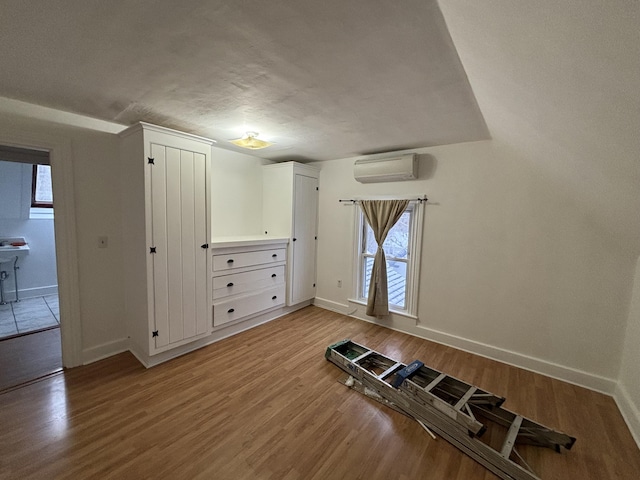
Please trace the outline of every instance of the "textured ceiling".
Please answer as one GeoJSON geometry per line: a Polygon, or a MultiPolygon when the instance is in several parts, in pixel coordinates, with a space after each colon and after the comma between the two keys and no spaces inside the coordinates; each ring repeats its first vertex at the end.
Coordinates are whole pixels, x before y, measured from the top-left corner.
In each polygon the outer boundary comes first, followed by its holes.
{"type": "Polygon", "coordinates": [[[259,131],[260,137],[277,145],[252,154],[274,160],[323,160],[364,154],[487,139],[489,134],[436,0],[375,0],[185,1],[157,0],[108,2],[93,0],[46,1],[42,2],[2,1],[0,20],[0,96],[6,97],[128,125],[145,121],[213,138],[221,148],[238,149],[227,142],[249,130],[259,131]]]}

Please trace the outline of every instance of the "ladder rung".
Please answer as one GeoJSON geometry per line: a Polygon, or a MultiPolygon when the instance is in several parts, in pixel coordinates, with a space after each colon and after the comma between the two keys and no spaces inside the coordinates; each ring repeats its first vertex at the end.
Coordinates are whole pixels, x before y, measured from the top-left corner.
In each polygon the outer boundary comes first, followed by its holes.
{"type": "Polygon", "coordinates": [[[424,391],[428,392],[434,388],[439,383],[446,378],[446,374],[442,373],[437,377],[425,387],[424,386],[424,391]]]}
{"type": "Polygon", "coordinates": [[[460,399],[456,404],[453,409],[459,410],[464,406],[475,392],[476,392],[477,388],[475,386],[471,386],[467,391],[460,399]]]}
{"type": "Polygon", "coordinates": [[[514,420],[509,429],[501,450],[501,455],[505,458],[509,458],[514,445],[523,420],[523,417],[517,414],[514,420]]]}
{"type": "Polygon", "coordinates": [[[362,360],[373,353],[373,352],[374,351],[370,350],[368,351],[352,360],[350,360],[354,363],[356,363],[362,360]]]}
{"type": "Polygon", "coordinates": [[[394,365],[386,370],[381,374],[376,377],[380,379],[383,380],[404,366],[404,364],[399,362],[394,365]]]}

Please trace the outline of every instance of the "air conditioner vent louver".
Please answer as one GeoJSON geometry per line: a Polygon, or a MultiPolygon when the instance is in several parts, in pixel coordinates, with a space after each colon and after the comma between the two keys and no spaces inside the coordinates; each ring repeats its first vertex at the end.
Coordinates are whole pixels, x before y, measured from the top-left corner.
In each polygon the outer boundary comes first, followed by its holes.
{"type": "Polygon", "coordinates": [[[354,164],[354,176],[355,180],[362,183],[393,182],[411,180],[417,179],[417,158],[416,154],[409,154],[395,157],[357,160],[354,164]]]}

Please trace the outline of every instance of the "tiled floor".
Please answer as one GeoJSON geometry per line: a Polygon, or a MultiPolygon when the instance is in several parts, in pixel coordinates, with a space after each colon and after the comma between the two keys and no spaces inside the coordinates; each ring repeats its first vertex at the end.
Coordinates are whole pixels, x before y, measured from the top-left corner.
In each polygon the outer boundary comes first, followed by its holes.
{"type": "Polygon", "coordinates": [[[26,333],[50,327],[59,326],[59,304],[57,295],[47,295],[47,296],[28,298],[24,299],[19,302],[12,302],[4,305],[0,305],[0,338],[26,333]]]}

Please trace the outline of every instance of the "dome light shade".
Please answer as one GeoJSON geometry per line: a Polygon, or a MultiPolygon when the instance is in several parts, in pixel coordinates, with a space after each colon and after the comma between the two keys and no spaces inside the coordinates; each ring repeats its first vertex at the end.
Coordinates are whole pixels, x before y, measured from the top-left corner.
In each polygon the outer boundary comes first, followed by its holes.
{"type": "Polygon", "coordinates": [[[261,140],[257,138],[258,134],[257,132],[246,132],[246,134],[241,138],[233,140],[230,140],[230,142],[240,147],[255,150],[265,148],[273,144],[273,143],[261,140]]]}

